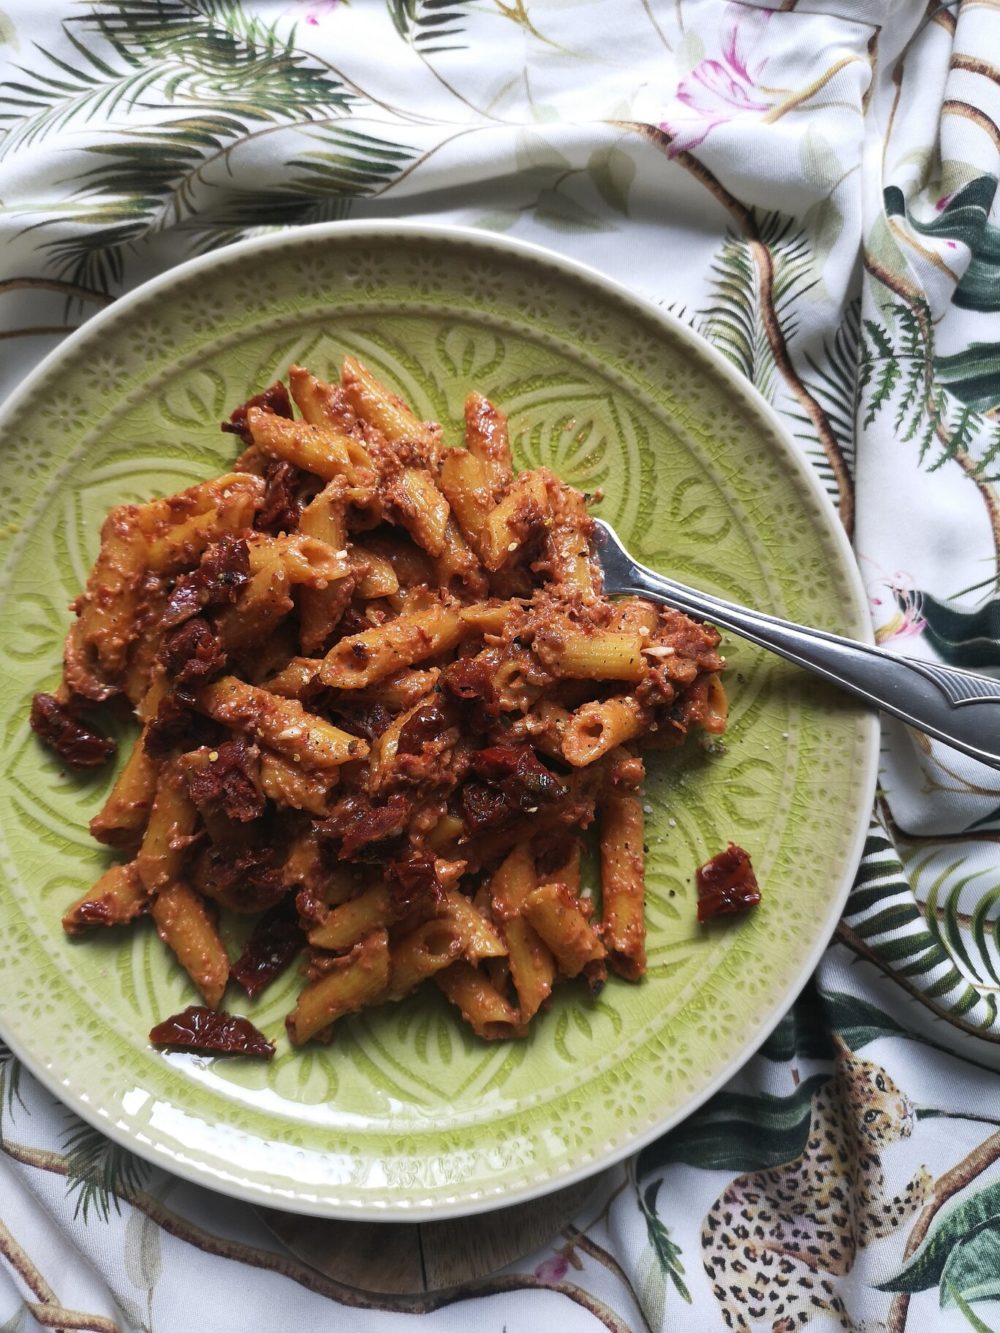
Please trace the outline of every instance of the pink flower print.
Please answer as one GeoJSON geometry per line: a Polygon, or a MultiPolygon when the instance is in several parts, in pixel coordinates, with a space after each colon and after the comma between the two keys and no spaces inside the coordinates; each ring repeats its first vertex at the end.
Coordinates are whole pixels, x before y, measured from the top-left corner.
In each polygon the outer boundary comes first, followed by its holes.
{"type": "Polygon", "coordinates": [[[536,1279],[544,1285],[554,1285],[560,1282],[565,1275],[569,1266],[568,1261],[563,1254],[555,1254],[538,1265],[534,1272],[536,1279]]]}
{"type": "Polygon", "coordinates": [[[659,127],[673,138],[667,154],[671,157],[699,146],[716,127],[742,116],[765,114],[778,104],[778,94],[764,92],[757,83],[767,63],[767,56],[754,60],[754,53],[765,34],[772,12],[729,5],[724,12],[724,36],[721,59],[704,58],[679,83],[674,100],[681,106],[669,114],[659,127]]]}
{"type": "Polygon", "coordinates": [[[899,609],[898,619],[892,622],[892,637],[896,639],[920,636],[928,624],[922,613],[922,597],[919,591],[914,590],[911,581],[910,586],[897,586],[893,588],[899,609]]]}
{"type": "Polygon", "coordinates": [[[299,3],[294,7],[300,12],[305,9],[305,23],[309,26],[319,26],[323,19],[332,16],[341,0],[299,0],[299,3]]]}
{"type": "Polygon", "coordinates": [[[922,613],[922,593],[916,588],[913,576],[906,571],[898,570],[891,573],[879,570],[874,578],[869,581],[867,588],[871,606],[879,609],[875,617],[877,623],[875,631],[876,643],[881,644],[894,640],[921,636],[928,622],[922,613]]]}

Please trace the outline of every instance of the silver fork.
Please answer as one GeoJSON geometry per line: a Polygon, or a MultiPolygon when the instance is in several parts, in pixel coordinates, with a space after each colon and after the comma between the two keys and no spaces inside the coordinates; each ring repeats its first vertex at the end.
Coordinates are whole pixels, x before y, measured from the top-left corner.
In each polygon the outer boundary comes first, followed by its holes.
{"type": "Polygon", "coordinates": [[[823,677],[878,708],[986,764],[1000,769],[1000,680],[957,668],[902,657],[825,631],[809,628],[701,592],[661,575],[640,564],[630,555],[611,526],[598,518],[596,548],[607,594],[632,594],[662,602],[699,620],[712,622],[823,677]]]}

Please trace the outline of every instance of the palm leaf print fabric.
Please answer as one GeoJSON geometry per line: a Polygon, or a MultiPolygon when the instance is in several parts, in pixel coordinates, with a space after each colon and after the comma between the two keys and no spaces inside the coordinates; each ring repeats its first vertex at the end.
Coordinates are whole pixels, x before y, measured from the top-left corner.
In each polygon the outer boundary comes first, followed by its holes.
{"type": "MultiPolygon", "coordinates": [[[[266,232],[325,220],[381,218],[456,222],[537,242],[603,270],[685,320],[766,397],[816,471],[852,539],[880,643],[890,651],[990,672],[1000,669],[1000,14],[998,0],[303,0],[2,0],[0,37],[0,393],[13,389],[50,348],[125,291],[182,260],[266,232]]],[[[253,1210],[143,1162],[72,1117],[0,1046],[0,1327],[162,1331],[278,1327],[592,1330],[841,1329],[1000,1330],[1000,776],[886,720],[878,797],[858,875],[840,926],[810,985],[757,1055],[696,1115],[599,1180],[588,1206],[542,1249],[448,1296],[371,1297],[331,1281],[285,1251],[253,1210]]],[[[2,441],[0,487],[17,486],[17,442],[2,441]]]]}

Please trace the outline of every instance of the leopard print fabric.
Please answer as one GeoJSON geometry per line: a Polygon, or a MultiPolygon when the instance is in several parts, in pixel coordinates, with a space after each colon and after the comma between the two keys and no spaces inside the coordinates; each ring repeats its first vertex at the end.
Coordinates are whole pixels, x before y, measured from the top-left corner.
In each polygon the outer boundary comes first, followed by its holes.
{"type": "Polygon", "coordinates": [[[923,1167],[900,1196],[888,1199],[880,1159],[883,1148],[912,1134],[914,1106],[881,1067],[856,1056],[840,1041],[836,1074],[813,1094],[807,1145],[796,1159],[775,1168],[744,1174],[733,1181],[707,1213],[701,1229],[704,1266],[729,1329],[748,1330],[756,1326],[770,1327],[773,1333],[794,1333],[822,1310],[838,1318],[844,1330],[855,1330],[832,1279],[850,1272],[858,1249],[873,1239],[890,1234],[924,1203],[933,1182],[923,1167]]]}

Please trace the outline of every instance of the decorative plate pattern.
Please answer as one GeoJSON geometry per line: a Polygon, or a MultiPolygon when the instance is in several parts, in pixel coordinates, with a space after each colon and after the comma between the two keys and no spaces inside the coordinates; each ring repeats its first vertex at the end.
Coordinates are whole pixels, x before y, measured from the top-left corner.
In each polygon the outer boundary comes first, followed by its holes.
{"type": "Polygon", "coordinates": [[[572,484],[605,494],[598,508],[643,561],[713,592],[864,639],[870,634],[854,563],[828,503],[763,403],[687,330],[590,272],[532,248],[456,230],[334,224],[247,243],[183,266],[125,298],[66,342],[9,403],[1,418],[3,470],[0,690],[5,891],[0,901],[5,964],[2,1034],[58,1097],[134,1150],[190,1178],[251,1200],[316,1214],[394,1218],[455,1215],[532,1196],[597,1170],[679,1120],[726,1078],[780,1017],[831,935],[856,864],[874,785],[876,720],[822,685],[737,639],[728,641],[731,722],[724,746],[703,744],[651,759],[647,798],[649,977],[637,987],[613,979],[597,1002],[565,986],[526,1042],[487,1046],[468,1034],[436,992],[345,1021],[332,1047],[291,1051],[281,1025],[297,980],[293,975],[243,1010],[281,1046],[270,1066],[152,1050],[144,1038],[152,1022],[195,998],[149,926],[68,941],[58,918],[106,863],[86,828],[112,779],[70,777],[37,745],[26,724],[31,692],[56,682],[67,610],[96,552],[101,517],[112,503],[166,493],[223,469],[235,451],[216,423],[296,360],[331,376],[352,351],[456,440],[466,391],[478,387],[508,412],[519,462],[551,466],[572,484]],[[762,906],[747,918],[704,929],[694,921],[694,867],[732,838],[750,850],[765,892],[762,906]]]}

